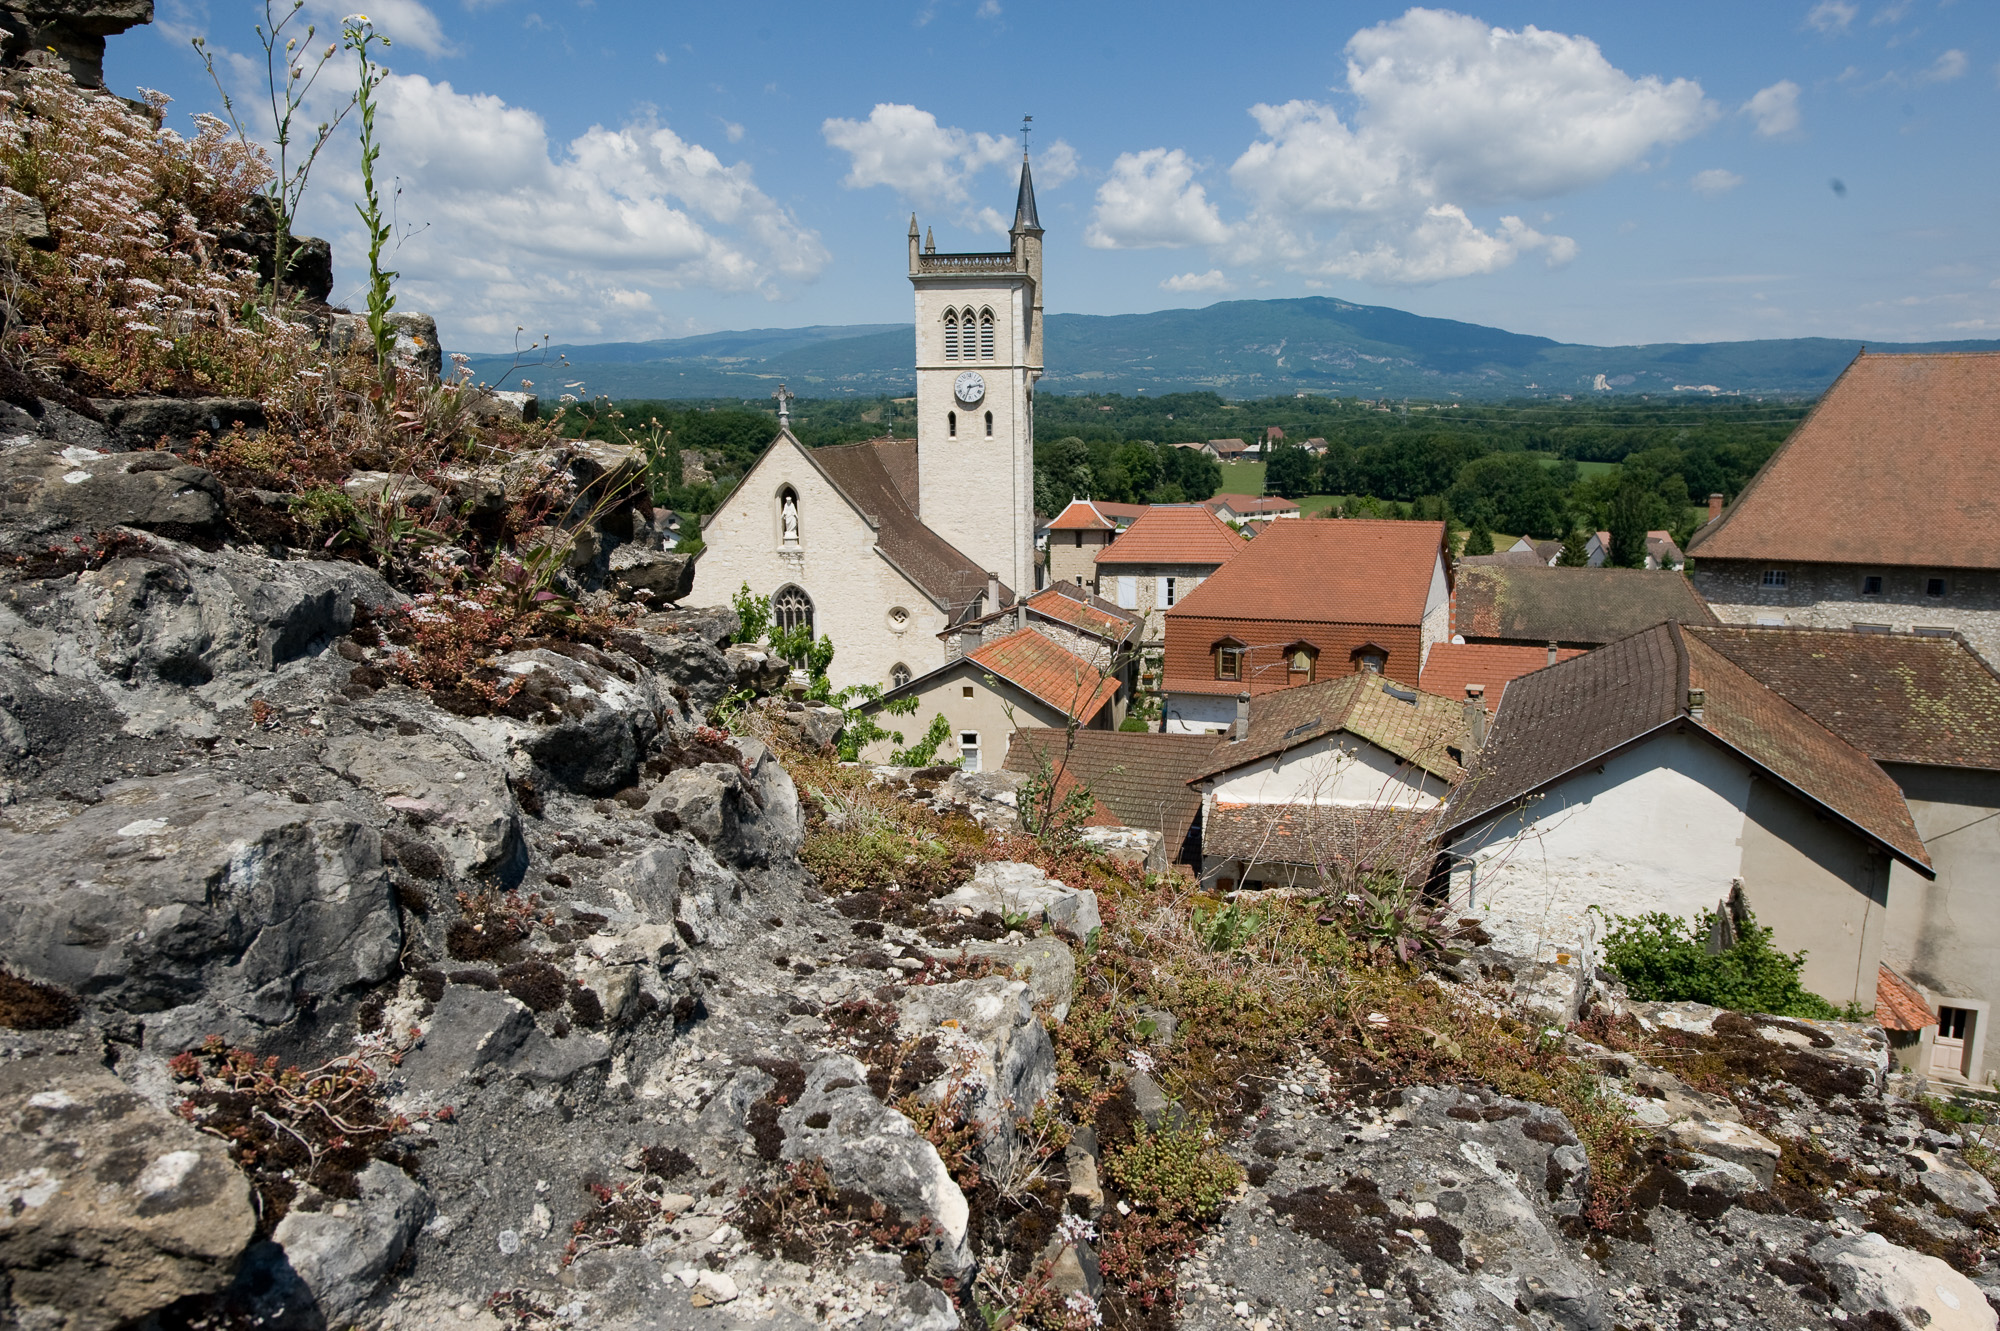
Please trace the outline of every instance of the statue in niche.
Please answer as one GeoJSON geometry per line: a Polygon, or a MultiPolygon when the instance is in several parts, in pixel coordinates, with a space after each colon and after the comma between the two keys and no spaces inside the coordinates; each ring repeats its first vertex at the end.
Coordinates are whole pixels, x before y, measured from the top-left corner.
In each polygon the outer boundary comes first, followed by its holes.
{"type": "Polygon", "coordinates": [[[784,497],[782,507],[782,544],[790,546],[799,545],[797,508],[794,496],[788,493],[784,497]]]}

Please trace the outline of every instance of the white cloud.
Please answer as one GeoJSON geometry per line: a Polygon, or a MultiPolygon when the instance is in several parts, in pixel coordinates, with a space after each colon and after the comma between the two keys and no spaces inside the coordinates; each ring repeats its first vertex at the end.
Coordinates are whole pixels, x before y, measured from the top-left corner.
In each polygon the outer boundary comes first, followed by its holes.
{"type": "Polygon", "coordinates": [[[1917,76],[1915,81],[1920,85],[1953,81],[1964,75],[1968,67],[1968,58],[1962,50],[1952,49],[1941,54],[1931,66],[1917,76]]]}
{"type": "Polygon", "coordinates": [[[1162,289],[1176,294],[1229,292],[1236,289],[1220,269],[1212,269],[1204,273],[1189,272],[1167,278],[1159,284],[1162,289]]]}
{"type": "Polygon", "coordinates": [[[999,17],[1002,12],[1002,7],[997,0],[982,0],[976,12],[976,16],[983,19],[993,19],[999,17]]]}
{"type": "Polygon", "coordinates": [[[1742,184],[1744,178],[1740,175],[1718,167],[1697,172],[1691,179],[1690,184],[1695,191],[1707,197],[1717,197],[1730,191],[1742,184]]]}
{"type": "Polygon", "coordinates": [[[1845,32],[1859,14],[1858,6],[1845,0],[1821,0],[1806,16],[1805,23],[1821,32],[1831,35],[1845,32]]]}
{"type": "MultiPolygon", "coordinates": [[[[377,32],[387,35],[393,42],[390,56],[393,60],[394,46],[406,45],[430,56],[455,54],[455,49],[448,40],[437,16],[419,0],[370,0],[365,11],[377,32]]],[[[308,12],[313,15],[320,34],[338,36],[341,19],[357,12],[352,6],[352,0],[315,0],[308,12]]]]}
{"type": "Polygon", "coordinates": [[[745,127],[739,123],[726,121],[722,122],[726,139],[732,144],[741,142],[745,136],[745,127]]]}
{"type": "Polygon", "coordinates": [[[1202,185],[1194,182],[1195,166],[1184,150],[1156,148],[1118,156],[1107,179],[1098,189],[1092,219],[1085,233],[1085,244],[1097,249],[1176,248],[1200,244],[1222,244],[1230,233],[1202,185]]]}
{"type": "Polygon", "coordinates": [[[968,186],[982,170],[1014,160],[1015,145],[1007,138],[940,125],[932,113],[907,104],[878,103],[866,121],[830,118],[823,122],[822,133],[829,145],[849,154],[851,167],[841,183],[852,190],[887,185],[914,206],[956,208],[962,222],[1004,233],[1010,220],[991,207],[973,209],[968,186]]]}
{"type": "Polygon", "coordinates": [[[1056,139],[1036,150],[1033,169],[1037,191],[1054,189],[1079,175],[1081,170],[1080,160],[1074,148],[1064,140],[1056,139]]]}
{"type": "Polygon", "coordinates": [[[1466,207],[1563,195],[1648,163],[1648,154],[1703,130],[1718,113],[1694,80],[1630,77],[1610,64],[1592,40],[1528,27],[1513,32],[1447,11],[1412,9],[1401,17],[1358,32],[1348,45],[1347,89],[1357,103],[1349,121],[1328,104],[1303,100],[1251,108],[1262,134],[1229,169],[1232,183],[1252,203],[1237,259],[1276,256],[1297,272],[1416,283],[1497,270],[1529,250],[1559,264],[1575,254],[1574,241],[1541,233],[1512,217],[1490,231],[1472,222],[1466,207]]]}
{"type": "Polygon", "coordinates": [[[1884,6],[1870,19],[1870,26],[1892,25],[1900,22],[1911,6],[1911,0],[1897,0],[1897,2],[1884,6]]]}
{"type": "Polygon", "coordinates": [[[1798,101],[1801,88],[1791,80],[1783,80],[1759,91],[1743,105],[1739,114],[1747,114],[1756,121],[1756,133],[1768,137],[1776,137],[1795,131],[1801,123],[1798,101]]]}
{"type": "MultiPolygon", "coordinates": [[[[492,95],[458,93],[450,84],[412,75],[391,75],[382,88],[383,175],[393,175],[403,191],[396,207],[402,220],[421,226],[388,259],[402,274],[403,305],[435,313],[454,339],[485,346],[506,340],[520,323],[532,328],[560,319],[564,338],[658,335],[663,318],[653,307],[656,292],[685,287],[779,295],[779,283],[811,280],[829,258],[818,236],[755,185],[748,163],[725,164],[712,152],[656,122],[592,128],[566,144],[552,145],[541,117],[492,95]]],[[[330,180],[321,197],[354,197],[353,182],[330,180]]],[[[361,253],[359,236],[336,239],[337,254],[361,253]]]]}

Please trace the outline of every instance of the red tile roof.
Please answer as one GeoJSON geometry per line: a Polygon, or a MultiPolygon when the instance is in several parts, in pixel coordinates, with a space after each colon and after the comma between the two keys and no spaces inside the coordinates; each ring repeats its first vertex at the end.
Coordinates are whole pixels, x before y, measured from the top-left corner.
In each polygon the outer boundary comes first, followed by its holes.
{"type": "Polygon", "coordinates": [[[1249,543],[1201,505],[1153,505],[1112,542],[1096,553],[1096,564],[1158,564],[1220,566],[1247,547],[1249,543]]]}
{"type": "Polygon", "coordinates": [[[1033,629],[1023,629],[986,644],[969,655],[968,659],[1061,712],[1087,724],[1115,697],[1119,686],[1116,678],[1103,678],[1097,668],[1033,629]]]}
{"type": "Polygon", "coordinates": [[[1302,623],[1420,625],[1446,536],[1441,521],[1353,520],[1278,522],[1166,612],[1170,638],[1175,617],[1237,617],[1302,623]]]}
{"type": "Polygon", "coordinates": [[[1862,354],[1855,359],[1722,517],[1700,529],[1688,546],[1692,558],[1946,567],[2000,568],[2000,353],[1862,354]]]}
{"type": "Polygon", "coordinates": [[[1289,673],[1287,650],[1298,644],[1317,652],[1316,680],[1331,680],[1357,669],[1356,653],[1371,644],[1385,655],[1381,673],[1414,688],[1420,683],[1421,625],[1346,624],[1250,619],[1223,613],[1177,619],[1168,611],[1164,652],[1165,689],[1168,693],[1233,696],[1247,689],[1254,697],[1304,685],[1289,673]],[[1227,638],[1248,648],[1241,681],[1215,679],[1214,648],[1227,638]]]}
{"type": "Polygon", "coordinates": [[[1122,642],[1140,622],[1140,617],[1071,584],[1056,583],[1029,598],[1025,604],[1033,611],[1088,633],[1116,642],[1122,642]]]}
{"type": "MultiPolygon", "coordinates": [[[[1546,648],[1510,645],[1435,643],[1424,664],[1419,685],[1424,693],[1463,701],[1467,684],[1483,684],[1485,709],[1491,714],[1498,708],[1503,691],[1511,680],[1550,665],[1546,648]]],[[[1581,649],[1568,648],[1558,650],[1558,661],[1583,654],[1581,649]]]]}
{"type": "Polygon", "coordinates": [[[1202,506],[1212,512],[1225,507],[1233,513],[1240,515],[1257,515],[1299,511],[1299,505],[1294,501],[1280,497],[1262,497],[1243,494],[1218,494],[1202,502],[1202,506]]]}
{"type": "Polygon", "coordinates": [[[1063,511],[1047,523],[1047,530],[1114,530],[1116,524],[1087,499],[1073,499],[1063,511]]]}
{"type": "Polygon", "coordinates": [[[1879,965],[1875,1013],[1877,1024],[1886,1030],[1913,1032],[1938,1024],[1939,1018],[1916,988],[1886,965],[1879,965]]]}
{"type": "Polygon", "coordinates": [[[1033,772],[1042,753],[1088,783],[1097,799],[1121,825],[1161,831],[1170,860],[1200,864],[1199,842],[1190,835],[1201,809],[1201,795],[1186,779],[1204,765],[1219,740],[1212,736],[1080,729],[1071,735],[1056,729],[1015,730],[1005,762],[1008,771],[1033,772]]]}

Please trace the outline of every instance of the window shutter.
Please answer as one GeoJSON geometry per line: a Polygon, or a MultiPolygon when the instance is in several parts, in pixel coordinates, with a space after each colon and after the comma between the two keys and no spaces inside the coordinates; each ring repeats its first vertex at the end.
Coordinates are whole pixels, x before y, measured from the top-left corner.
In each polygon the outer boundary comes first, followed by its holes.
{"type": "Polygon", "coordinates": [[[1122,575],[1117,578],[1117,603],[1121,609],[1137,609],[1137,599],[1136,576],[1122,575]]]}
{"type": "Polygon", "coordinates": [[[1157,576],[1156,583],[1155,608],[1164,608],[1170,605],[1170,579],[1165,576],[1157,576]]]}

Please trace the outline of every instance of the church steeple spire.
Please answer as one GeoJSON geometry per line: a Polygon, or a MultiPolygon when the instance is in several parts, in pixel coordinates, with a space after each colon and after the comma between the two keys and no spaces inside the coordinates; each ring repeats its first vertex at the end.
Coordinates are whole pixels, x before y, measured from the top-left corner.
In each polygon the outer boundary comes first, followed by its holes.
{"type": "Polygon", "coordinates": [[[1016,218],[1011,229],[1015,233],[1024,232],[1040,233],[1042,229],[1039,223],[1030,166],[1027,152],[1024,148],[1017,202],[1016,218]]]}

